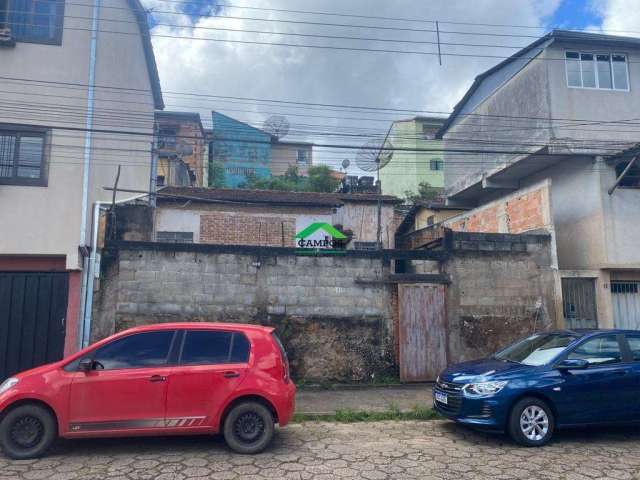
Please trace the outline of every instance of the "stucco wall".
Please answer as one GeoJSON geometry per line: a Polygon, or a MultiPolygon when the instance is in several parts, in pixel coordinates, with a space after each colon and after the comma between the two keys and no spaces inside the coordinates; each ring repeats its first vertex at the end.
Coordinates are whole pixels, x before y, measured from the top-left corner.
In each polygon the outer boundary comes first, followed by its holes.
{"type": "MultiPolygon", "coordinates": [[[[31,187],[0,185],[0,217],[3,223],[3,232],[0,238],[0,254],[45,255],[65,255],[68,269],[80,268],[78,249],[80,238],[83,160],[85,132],[61,129],[55,127],[84,128],[88,78],[90,31],[92,9],[90,5],[66,4],[62,45],[42,45],[18,42],[15,48],[0,48],[0,62],[4,75],[16,78],[40,80],[52,83],[37,83],[4,80],[0,81],[0,101],[16,105],[0,114],[0,123],[24,124],[51,128],[48,187],[31,187]],[[72,84],[66,87],[52,82],[72,84]]],[[[131,23],[120,23],[117,29],[137,35],[121,35],[99,32],[95,84],[117,89],[96,88],[94,129],[152,132],[154,107],[141,39],[134,16],[125,0],[117,0],[109,6],[119,7],[101,10],[101,29],[106,31],[107,19],[124,20],[131,23]]],[[[111,199],[111,194],[102,188],[113,185],[118,164],[122,165],[119,187],[129,189],[149,189],[150,136],[143,136],[94,133],[91,155],[89,206],[95,201],[111,199]]],[[[118,198],[131,197],[121,193],[118,198]]],[[[87,223],[87,232],[91,225],[90,219],[87,223]]]]}
{"type": "Polygon", "coordinates": [[[308,167],[312,165],[312,145],[280,143],[274,143],[271,147],[271,155],[272,157],[270,166],[271,176],[279,176],[284,175],[289,167],[294,166],[298,166],[298,173],[301,175],[306,176],[308,172],[308,167]],[[298,150],[305,150],[308,160],[306,164],[298,164],[297,159],[297,154],[298,150]]]}

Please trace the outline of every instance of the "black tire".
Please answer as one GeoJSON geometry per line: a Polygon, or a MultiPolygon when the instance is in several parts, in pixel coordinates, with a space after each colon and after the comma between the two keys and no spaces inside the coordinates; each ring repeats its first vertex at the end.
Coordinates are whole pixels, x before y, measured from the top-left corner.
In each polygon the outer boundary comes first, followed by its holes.
{"type": "Polygon", "coordinates": [[[547,444],[551,439],[555,430],[555,418],[551,409],[547,403],[535,397],[527,397],[518,401],[513,407],[509,418],[508,429],[510,435],[514,441],[521,445],[529,447],[538,447],[547,444]]]}
{"type": "Polygon", "coordinates": [[[227,444],[233,451],[242,454],[254,454],[263,451],[270,443],[273,437],[275,428],[273,415],[267,407],[260,403],[251,401],[247,401],[234,406],[225,419],[223,429],[224,437],[227,444]]]}
{"type": "Polygon", "coordinates": [[[12,409],[5,415],[0,424],[0,446],[5,455],[13,459],[28,459],[42,457],[57,438],[57,421],[50,411],[43,407],[35,404],[25,404],[12,409]]]}

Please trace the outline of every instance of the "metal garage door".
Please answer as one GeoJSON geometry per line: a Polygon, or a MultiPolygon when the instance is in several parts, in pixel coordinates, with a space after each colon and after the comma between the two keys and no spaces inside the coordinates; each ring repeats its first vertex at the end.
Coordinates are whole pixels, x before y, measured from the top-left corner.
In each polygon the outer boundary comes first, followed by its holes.
{"type": "Polygon", "coordinates": [[[0,272],[0,382],[14,373],[61,359],[63,355],[64,343],[65,321],[68,293],[68,273],[10,272],[12,273],[0,272]]]}
{"type": "Polygon", "coordinates": [[[615,328],[640,330],[640,281],[611,281],[611,290],[613,306],[614,320],[615,328]]]}

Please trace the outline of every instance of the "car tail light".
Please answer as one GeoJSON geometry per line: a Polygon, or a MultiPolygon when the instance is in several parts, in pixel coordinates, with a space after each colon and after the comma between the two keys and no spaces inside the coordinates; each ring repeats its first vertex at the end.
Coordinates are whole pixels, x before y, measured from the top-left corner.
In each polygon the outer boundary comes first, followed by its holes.
{"type": "Polygon", "coordinates": [[[281,355],[281,359],[283,367],[283,379],[286,384],[290,381],[290,370],[288,357],[284,346],[279,338],[274,331],[272,332],[272,336],[274,340],[277,345],[281,355]]]}

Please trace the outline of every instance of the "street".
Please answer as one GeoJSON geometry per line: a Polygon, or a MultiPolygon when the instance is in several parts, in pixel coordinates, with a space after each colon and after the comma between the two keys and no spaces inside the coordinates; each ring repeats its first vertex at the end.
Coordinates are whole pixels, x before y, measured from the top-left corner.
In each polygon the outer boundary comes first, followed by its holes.
{"type": "Polygon", "coordinates": [[[234,479],[248,480],[270,478],[313,479],[353,478],[380,479],[442,478],[505,479],[640,479],[640,432],[632,427],[602,430],[582,430],[561,432],[549,446],[538,449],[519,448],[504,437],[477,434],[446,421],[390,422],[344,424],[330,423],[314,423],[294,424],[279,432],[272,447],[262,454],[254,456],[232,455],[220,438],[201,437],[91,440],[58,442],[49,455],[40,460],[12,461],[0,456],[0,479],[50,480],[135,479],[179,480],[195,478],[234,479]]]}

